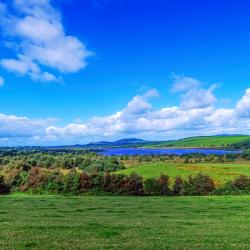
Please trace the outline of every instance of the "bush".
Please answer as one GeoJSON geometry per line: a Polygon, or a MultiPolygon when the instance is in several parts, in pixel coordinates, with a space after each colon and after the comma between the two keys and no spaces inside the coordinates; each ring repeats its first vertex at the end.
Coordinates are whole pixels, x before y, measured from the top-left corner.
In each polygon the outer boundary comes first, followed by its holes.
{"type": "Polygon", "coordinates": [[[123,192],[123,188],[125,181],[127,177],[126,175],[122,174],[112,174],[111,177],[111,192],[117,194],[122,194],[123,192]]]}
{"type": "Polygon", "coordinates": [[[20,177],[19,180],[20,186],[19,187],[22,192],[26,191],[29,189],[36,190],[40,190],[42,187],[46,182],[46,177],[38,167],[32,167],[27,173],[27,171],[23,171],[20,173],[20,177]]]}
{"type": "Polygon", "coordinates": [[[122,188],[122,193],[124,194],[138,196],[138,195],[142,195],[144,194],[143,185],[143,180],[141,176],[135,173],[133,173],[129,176],[126,176],[125,180],[124,178],[124,182],[122,188]]]}
{"type": "Polygon", "coordinates": [[[96,173],[92,173],[89,175],[90,181],[90,185],[92,190],[93,189],[102,190],[103,184],[103,175],[101,173],[95,172],[96,173]]]}
{"type": "Polygon", "coordinates": [[[146,179],[144,182],[144,188],[145,194],[150,195],[156,195],[158,192],[158,187],[157,182],[155,178],[148,178],[150,179],[146,179]]]}
{"type": "Polygon", "coordinates": [[[103,191],[108,192],[112,192],[112,179],[110,174],[108,173],[110,172],[107,172],[103,175],[102,186],[103,191]]]}
{"type": "Polygon", "coordinates": [[[227,182],[224,186],[217,188],[217,189],[214,193],[217,195],[230,195],[241,194],[245,194],[250,193],[250,177],[244,176],[246,175],[242,175],[238,177],[237,177],[232,181],[227,182]]]}
{"type": "Polygon", "coordinates": [[[81,172],[79,178],[79,192],[85,192],[91,189],[91,184],[89,175],[84,172],[81,172]]]}
{"type": "Polygon", "coordinates": [[[63,188],[63,192],[66,193],[74,194],[75,195],[79,193],[79,191],[80,177],[75,168],[72,168],[69,173],[64,177],[63,188]]]}
{"type": "Polygon", "coordinates": [[[179,176],[178,175],[175,179],[175,181],[173,187],[173,195],[180,195],[182,194],[183,184],[183,179],[179,176]]]}
{"type": "Polygon", "coordinates": [[[53,171],[52,173],[48,175],[47,182],[44,186],[44,190],[49,193],[53,193],[54,194],[63,192],[63,186],[64,178],[63,174],[59,171],[53,171]]]}
{"type": "Polygon", "coordinates": [[[212,193],[215,189],[215,185],[213,179],[207,175],[201,174],[203,173],[199,173],[194,176],[195,177],[189,176],[187,181],[182,181],[179,176],[175,181],[174,190],[173,190],[175,195],[208,195],[212,193]]]}
{"type": "Polygon", "coordinates": [[[235,178],[235,179],[232,183],[233,186],[237,189],[242,190],[248,192],[250,191],[250,177],[244,176],[246,175],[242,175],[240,176],[235,178]]]}
{"type": "Polygon", "coordinates": [[[224,186],[219,187],[213,192],[213,194],[218,195],[232,195],[241,194],[242,192],[242,191],[234,187],[232,181],[227,182],[224,186]]]}
{"type": "Polygon", "coordinates": [[[169,195],[171,192],[169,186],[169,177],[165,175],[161,175],[158,179],[152,178],[150,178],[144,181],[144,186],[145,194],[150,195],[169,195]]]}
{"type": "Polygon", "coordinates": [[[10,191],[10,187],[9,186],[5,184],[4,179],[4,177],[2,176],[0,176],[0,195],[8,194],[10,191]]]}

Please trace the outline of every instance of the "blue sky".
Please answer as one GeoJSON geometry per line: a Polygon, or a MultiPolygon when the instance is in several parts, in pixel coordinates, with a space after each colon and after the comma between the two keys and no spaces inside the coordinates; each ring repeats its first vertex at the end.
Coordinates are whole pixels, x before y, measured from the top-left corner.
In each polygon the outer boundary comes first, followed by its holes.
{"type": "Polygon", "coordinates": [[[189,136],[231,133],[250,133],[250,72],[249,68],[250,56],[249,46],[250,42],[250,3],[246,1],[206,1],[124,0],[14,0],[0,2],[0,145],[50,145],[83,143],[96,140],[113,140],[125,137],[137,137],[156,140],[171,139],[189,136]]]}

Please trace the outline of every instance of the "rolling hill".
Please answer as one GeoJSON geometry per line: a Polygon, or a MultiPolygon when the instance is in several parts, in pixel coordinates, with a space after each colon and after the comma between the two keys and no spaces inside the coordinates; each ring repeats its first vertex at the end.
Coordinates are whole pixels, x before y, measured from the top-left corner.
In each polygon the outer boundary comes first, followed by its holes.
{"type": "Polygon", "coordinates": [[[116,141],[111,142],[105,141],[90,143],[82,146],[87,148],[106,147],[154,147],[152,148],[161,147],[174,147],[197,148],[250,148],[250,135],[217,135],[215,136],[201,136],[185,138],[176,140],[162,141],[148,141],[140,139],[133,138],[123,139],[116,141]]]}
{"type": "Polygon", "coordinates": [[[184,147],[191,148],[189,147],[208,148],[249,148],[250,146],[250,136],[248,135],[220,135],[216,136],[204,136],[192,137],[176,140],[169,141],[155,142],[151,144],[150,144],[146,146],[155,147],[184,147]]]}

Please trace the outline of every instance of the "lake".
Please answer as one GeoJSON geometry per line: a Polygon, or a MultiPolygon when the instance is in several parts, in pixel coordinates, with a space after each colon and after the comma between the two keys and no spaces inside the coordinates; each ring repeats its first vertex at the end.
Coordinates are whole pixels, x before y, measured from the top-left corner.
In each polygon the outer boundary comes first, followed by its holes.
{"type": "Polygon", "coordinates": [[[145,148],[109,148],[105,149],[101,149],[98,153],[103,155],[110,156],[135,155],[182,155],[196,153],[208,155],[217,155],[234,154],[241,153],[241,151],[234,151],[219,149],[206,149],[198,148],[200,149],[194,148],[164,148],[160,149],[160,148],[155,149],[145,148]]]}

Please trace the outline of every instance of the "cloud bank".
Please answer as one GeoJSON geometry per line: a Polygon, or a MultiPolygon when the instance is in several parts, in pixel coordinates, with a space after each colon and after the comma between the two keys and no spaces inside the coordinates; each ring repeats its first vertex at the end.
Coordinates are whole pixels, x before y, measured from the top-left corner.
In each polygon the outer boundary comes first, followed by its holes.
{"type": "Polygon", "coordinates": [[[5,45],[15,53],[15,57],[11,58],[1,58],[0,65],[7,70],[22,75],[29,75],[33,80],[47,82],[56,81],[60,78],[54,74],[63,73],[74,73],[86,67],[87,63],[87,58],[92,55],[84,43],[80,41],[77,37],[66,35],[61,19],[59,11],[52,6],[49,0],[12,0],[9,4],[5,4],[0,0],[0,24],[5,40],[5,45]]]}
{"type": "Polygon", "coordinates": [[[151,99],[156,97],[160,94],[155,89],[151,89],[143,95],[137,95],[132,98],[124,108],[108,116],[100,117],[92,117],[87,122],[82,122],[78,120],[64,126],[57,126],[55,120],[47,119],[36,120],[23,117],[9,116],[4,114],[0,115],[0,141],[14,139],[20,140],[24,137],[34,143],[51,142],[58,144],[58,142],[69,141],[75,143],[90,141],[97,139],[109,139],[134,136],[139,136],[148,139],[160,140],[178,138],[186,136],[201,135],[208,135],[224,133],[250,133],[250,88],[246,90],[242,97],[232,108],[217,107],[218,102],[214,93],[216,85],[212,85],[208,88],[204,88],[201,82],[195,79],[182,77],[175,80],[172,89],[176,89],[176,86],[181,86],[176,90],[179,95],[180,103],[178,106],[167,106],[155,110],[151,103],[151,99]],[[190,80],[199,84],[190,84],[190,80]],[[185,88],[185,81],[187,85],[185,88]]]}

